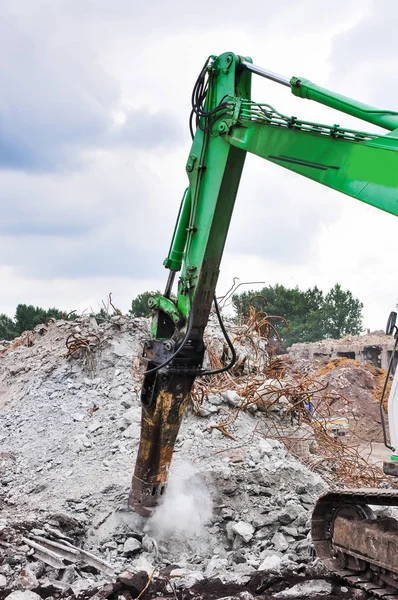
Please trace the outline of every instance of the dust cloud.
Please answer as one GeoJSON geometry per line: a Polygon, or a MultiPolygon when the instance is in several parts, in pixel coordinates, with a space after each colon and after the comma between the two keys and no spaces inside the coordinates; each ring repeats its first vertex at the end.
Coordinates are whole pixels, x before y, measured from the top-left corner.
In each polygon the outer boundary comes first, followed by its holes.
{"type": "Polygon", "coordinates": [[[192,540],[205,537],[206,533],[205,526],[210,522],[212,515],[212,499],[203,479],[189,462],[179,463],[171,472],[167,491],[162,502],[148,521],[147,528],[151,535],[160,540],[176,539],[185,540],[192,540]]]}

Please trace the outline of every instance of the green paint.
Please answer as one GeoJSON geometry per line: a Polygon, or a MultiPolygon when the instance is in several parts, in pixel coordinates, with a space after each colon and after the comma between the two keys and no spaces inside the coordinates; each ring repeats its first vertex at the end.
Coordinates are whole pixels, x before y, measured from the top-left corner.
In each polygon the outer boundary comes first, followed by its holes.
{"type": "Polygon", "coordinates": [[[239,125],[232,127],[226,138],[230,144],[257,155],[278,165],[392,214],[398,216],[398,139],[386,149],[383,136],[365,141],[354,141],[338,137],[326,136],[322,133],[272,125],[242,119],[239,125]]]}
{"type": "MultiPolygon", "coordinates": [[[[165,263],[174,266],[181,264],[181,255],[176,254],[184,247],[181,276],[177,303],[179,311],[187,318],[191,310],[190,295],[194,314],[193,339],[201,338],[207,322],[218,277],[219,268],[245,158],[245,152],[230,145],[219,135],[219,127],[223,128],[224,116],[215,119],[208,131],[197,129],[188,158],[186,167],[190,193],[186,195],[176,227],[172,246],[165,263]]],[[[239,58],[231,53],[227,53],[213,59],[208,69],[209,77],[209,86],[204,110],[211,111],[227,98],[241,97],[245,99],[250,98],[251,75],[248,71],[238,73],[239,58]]],[[[206,122],[201,119],[202,127],[206,122]]]]}
{"type": "Polygon", "coordinates": [[[171,270],[178,271],[181,269],[188,232],[188,228],[191,208],[191,193],[189,188],[187,188],[184,193],[181,203],[179,212],[168,256],[163,263],[165,267],[171,270]]]}
{"type": "Polygon", "coordinates": [[[394,130],[398,128],[398,111],[381,110],[346,97],[316,85],[306,79],[293,77],[290,82],[292,93],[298,97],[316,101],[344,113],[349,114],[362,120],[389,130],[394,130]]]}
{"type": "MultiPolygon", "coordinates": [[[[184,317],[180,313],[174,302],[168,298],[162,295],[154,295],[149,299],[148,304],[150,308],[154,309],[158,309],[170,317],[174,324],[174,326],[178,328],[184,321],[184,317]]],[[[156,322],[154,320],[152,323],[156,322]]],[[[155,331],[152,332],[155,334],[155,331]]]]}

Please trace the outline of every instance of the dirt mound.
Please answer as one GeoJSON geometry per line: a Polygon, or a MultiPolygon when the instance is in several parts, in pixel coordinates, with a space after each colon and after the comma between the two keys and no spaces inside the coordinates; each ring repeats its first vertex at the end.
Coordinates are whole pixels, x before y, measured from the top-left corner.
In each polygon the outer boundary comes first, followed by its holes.
{"type": "Polygon", "coordinates": [[[319,381],[326,384],[330,393],[336,395],[330,405],[333,412],[337,415],[345,416],[349,415],[351,430],[360,428],[360,434],[365,441],[382,442],[382,431],[380,414],[376,398],[379,388],[380,371],[377,375],[374,367],[369,367],[354,360],[343,358],[336,358],[320,368],[317,374],[319,381]]]}

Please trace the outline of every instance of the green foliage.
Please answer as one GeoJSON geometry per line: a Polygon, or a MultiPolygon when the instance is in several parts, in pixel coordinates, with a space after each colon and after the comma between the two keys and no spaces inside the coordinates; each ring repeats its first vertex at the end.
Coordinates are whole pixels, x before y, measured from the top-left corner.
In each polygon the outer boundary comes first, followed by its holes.
{"type": "Polygon", "coordinates": [[[15,318],[14,317],[17,334],[18,335],[25,331],[30,330],[40,324],[44,324],[51,318],[60,319],[65,317],[65,313],[55,308],[49,308],[48,310],[38,307],[34,307],[33,305],[19,304],[16,309],[15,318]]]}
{"type": "Polygon", "coordinates": [[[155,292],[151,291],[147,291],[140,294],[134,299],[132,301],[131,308],[129,312],[129,316],[134,317],[149,317],[151,314],[151,309],[148,305],[148,301],[150,297],[156,294],[162,293],[158,291],[155,292]]]}
{"type": "Polygon", "coordinates": [[[46,310],[42,308],[32,306],[34,305],[19,304],[16,309],[15,318],[14,318],[17,335],[19,335],[25,331],[30,330],[40,324],[45,324],[50,318],[59,319],[65,318],[65,313],[53,307],[46,310]]]}
{"type": "MultiPolygon", "coordinates": [[[[46,310],[42,308],[24,304],[19,304],[16,309],[14,320],[4,314],[0,314],[0,339],[11,340],[20,335],[25,331],[33,330],[37,325],[47,323],[50,318],[59,319],[66,319],[66,313],[54,307],[46,310]]],[[[68,316],[68,320],[73,320],[76,316],[72,314],[68,316]]]]}
{"type": "Polygon", "coordinates": [[[279,319],[270,319],[270,323],[277,326],[286,348],[294,343],[315,341],[326,338],[339,338],[348,334],[358,334],[362,329],[362,318],[361,311],[363,304],[353,297],[351,292],[342,290],[340,285],[336,284],[325,296],[317,286],[304,291],[297,288],[288,288],[277,284],[273,286],[267,286],[258,291],[252,291],[235,294],[232,299],[233,306],[238,315],[248,316],[249,312],[249,302],[258,311],[262,311],[268,315],[284,317],[289,322],[290,333],[279,319]]]}
{"type": "Polygon", "coordinates": [[[5,314],[0,314],[0,340],[12,340],[18,335],[14,321],[5,314]]]}
{"type": "Polygon", "coordinates": [[[362,329],[362,312],[363,304],[357,299],[355,299],[350,291],[344,291],[339,284],[337,284],[327,293],[323,306],[323,315],[324,327],[328,337],[335,338],[339,338],[345,335],[358,335],[362,329]]]}

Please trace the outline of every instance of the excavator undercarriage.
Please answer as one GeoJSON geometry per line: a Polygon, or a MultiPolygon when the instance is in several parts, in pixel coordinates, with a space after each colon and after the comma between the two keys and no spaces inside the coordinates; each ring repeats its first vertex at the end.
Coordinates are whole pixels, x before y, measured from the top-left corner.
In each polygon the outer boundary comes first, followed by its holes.
{"type": "Polygon", "coordinates": [[[333,490],[320,497],[313,511],[311,527],[311,534],[315,552],[330,571],[348,583],[386,600],[398,600],[398,522],[393,518],[376,514],[379,508],[398,507],[398,490],[390,489],[359,489],[355,490],[333,490]]]}

